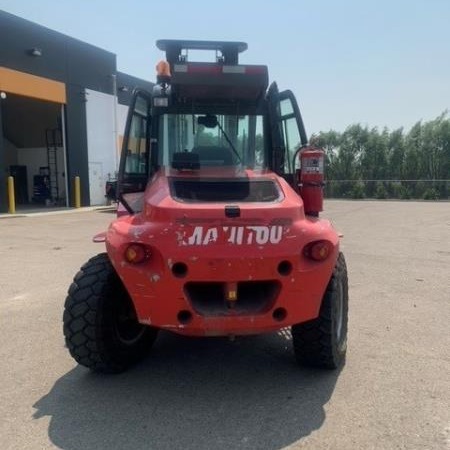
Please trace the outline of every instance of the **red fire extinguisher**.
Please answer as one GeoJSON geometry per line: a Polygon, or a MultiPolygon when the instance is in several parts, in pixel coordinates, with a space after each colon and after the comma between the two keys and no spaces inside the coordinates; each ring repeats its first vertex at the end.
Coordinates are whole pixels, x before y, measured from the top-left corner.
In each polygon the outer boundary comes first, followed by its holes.
{"type": "Polygon", "coordinates": [[[323,209],[323,197],[324,175],[324,165],[325,153],[323,149],[318,147],[310,146],[304,148],[300,153],[300,178],[299,180],[300,194],[303,199],[305,214],[317,217],[323,209]]]}

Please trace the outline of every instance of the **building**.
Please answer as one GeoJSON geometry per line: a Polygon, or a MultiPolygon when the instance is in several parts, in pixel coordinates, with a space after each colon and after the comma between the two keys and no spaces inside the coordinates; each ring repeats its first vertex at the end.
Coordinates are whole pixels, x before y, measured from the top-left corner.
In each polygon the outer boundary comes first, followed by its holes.
{"type": "Polygon", "coordinates": [[[41,205],[47,207],[73,205],[74,178],[79,175],[81,183],[81,201],[83,206],[105,204],[104,189],[107,178],[114,177],[118,165],[121,137],[133,88],[140,87],[151,90],[151,83],[117,71],[115,54],[109,52],[0,10],[0,120],[0,213],[8,210],[7,188],[7,176],[14,175],[16,202],[18,206],[41,205]]]}

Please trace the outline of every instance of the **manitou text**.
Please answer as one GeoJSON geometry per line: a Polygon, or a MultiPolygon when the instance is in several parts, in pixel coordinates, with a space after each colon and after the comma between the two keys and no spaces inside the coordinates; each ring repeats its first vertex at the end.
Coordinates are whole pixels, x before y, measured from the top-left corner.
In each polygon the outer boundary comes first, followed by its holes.
{"type": "Polygon", "coordinates": [[[277,244],[282,240],[283,232],[283,226],[275,225],[277,226],[234,226],[212,227],[208,228],[201,226],[196,226],[189,237],[184,233],[178,233],[178,241],[180,245],[187,246],[204,246],[219,243],[226,243],[236,245],[250,245],[255,244],[260,245],[273,244],[277,244]]]}

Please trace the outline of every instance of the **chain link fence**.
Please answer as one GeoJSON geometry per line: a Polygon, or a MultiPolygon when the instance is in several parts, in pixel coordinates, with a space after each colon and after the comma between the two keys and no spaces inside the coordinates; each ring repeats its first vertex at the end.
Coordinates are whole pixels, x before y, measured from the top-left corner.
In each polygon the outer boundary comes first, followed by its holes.
{"type": "Polygon", "coordinates": [[[325,186],[325,198],[338,198],[361,199],[367,198],[382,199],[403,199],[446,200],[450,200],[450,179],[445,179],[441,180],[327,180],[325,186]]]}

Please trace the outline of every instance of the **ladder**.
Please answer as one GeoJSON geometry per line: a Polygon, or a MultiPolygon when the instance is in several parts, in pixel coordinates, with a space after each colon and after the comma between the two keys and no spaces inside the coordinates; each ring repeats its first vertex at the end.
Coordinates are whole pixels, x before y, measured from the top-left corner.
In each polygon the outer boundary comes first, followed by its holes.
{"type": "Polygon", "coordinates": [[[56,128],[57,129],[47,129],[46,132],[47,157],[48,167],[49,185],[50,195],[52,202],[57,203],[59,199],[59,192],[58,169],[58,160],[57,156],[58,148],[62,147],[62,137],[60,129],[56,128]]]}

